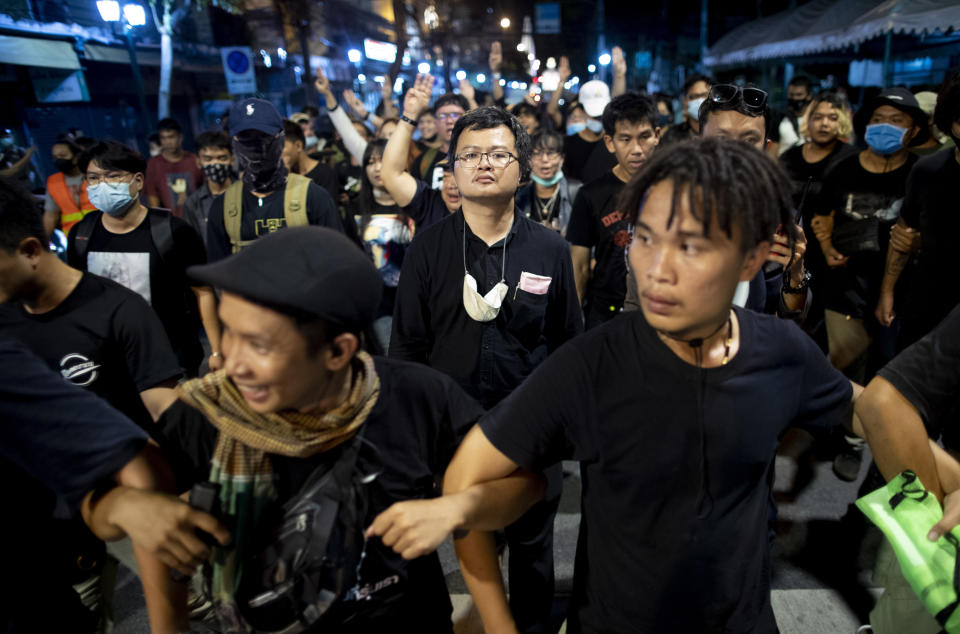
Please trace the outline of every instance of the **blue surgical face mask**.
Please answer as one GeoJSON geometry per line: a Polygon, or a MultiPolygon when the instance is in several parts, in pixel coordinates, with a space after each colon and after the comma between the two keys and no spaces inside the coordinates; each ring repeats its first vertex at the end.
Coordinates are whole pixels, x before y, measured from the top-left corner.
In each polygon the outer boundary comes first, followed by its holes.
{"type": "Polygon", "coordinates": [[[586,127],[591,131],[595,133],[599,133],[603,132],[603,125],[601,121],[596,119],[589,119],[586,123],[586,127]]]}
{"type": "Polygon", "coordinates": [[[878,154],[883,155],[887,155],[892,154],[900,150],[904,147],[904,139],[908,130],[899,126],[886,123],[872,124],[866,127],[865,140],[869,147],[878,154]]]}
{"type": "Polygon", "coordinates": [[[689,101],[687,107],[687,114],[695,120],[699,118],[699,110],[701,106],[705,101],[705,97],[689,101]]]}
{"type": "Polygon", "coordinates": [[[94,186],[89,186],[87,190],[88,196],[92,205],[104,213],[113,217],[122,217],[130,209],[134,199],[130,194],[130,183],[123,182],[119,183],[112,183],[102,182],[94,186]]]}
{"type": "Polygon", "coordinates": [[[580,122],[578,123],[569,123],[566,128],[566,132],[568,136],[571,136],[577,134],[587,128],[585,122],[580,122]]]}
{"type": "Polygon", "coordinates": [[[564,177],[562,169],[558,169],[554,176],[550,179],[544,179],[531,172],[531,177],[534,182],[544,187],[551,187],[555,185],[564,177]]]}

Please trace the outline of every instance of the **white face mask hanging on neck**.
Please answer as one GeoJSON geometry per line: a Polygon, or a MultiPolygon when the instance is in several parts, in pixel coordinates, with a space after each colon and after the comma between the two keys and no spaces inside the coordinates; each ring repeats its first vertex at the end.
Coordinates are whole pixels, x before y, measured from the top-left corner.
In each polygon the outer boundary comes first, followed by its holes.
{"type": "Polygon", "coordinates": [[[463,305],[469,316],[476,321],[481,322],[491,321],[497,317],[508,289],[505,279],[506,235],[504,239],[502,261],[501,279],[484,297],[479,294],[476,280],[468,271],[466,265],[466,242],[465,235],[466,223],[464,218],[463,241],[464,276],[463,291],[463,305]]]}

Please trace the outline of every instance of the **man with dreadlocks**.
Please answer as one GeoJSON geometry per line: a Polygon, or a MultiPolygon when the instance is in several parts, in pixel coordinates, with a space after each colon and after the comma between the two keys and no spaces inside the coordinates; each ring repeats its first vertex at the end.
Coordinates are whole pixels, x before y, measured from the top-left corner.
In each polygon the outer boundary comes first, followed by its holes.
{"type": "MultiPolygon", "coordinates": [[[[794,323],[733,305],[737,283],[752,279],[766,260],[777,225],[792,229],[791,182],[779,166],[758,150],[722,138],[683,141],[657,152],[624,190],[620,205],[636,230],[629,254],[641,307],[574,339],[553,354],[523,384],[467,434],[444,477],[445,493],[505,477],[520,466],[536,471],[561,460],[579,460],[582,479],[582,515],[568,619],[569,632],[776,632],[770,600],[770,566],[767,527],[768,502],[777,441],[790,425],[821,431],[846,421],[855,389],[794,323]]],[[[454,541],[463,569],[488,583],[481,593],[473,589],[476,602],[494,602],[502,587],[491,538],[476,530],[454,541]]],[[[426,551],[437,542],[438,533],[413,527],[409,536],[426,551]]]]}
{"type": "MultiPolygon", "coordinates": [[[[285,536],[263,542],[281,523],[273,521],[281,505],[303,498],[305,486],[323,466],[340,483],[340,465],[349,457],[357,474],[364,474],[362,493],[339,492],[341,532],[361,533],[377,514],[395,502],[437,496],[437,481],[467,427],[479,418],[483,410],[446,375],[422,365],[371,356],[361,350],[361,334],[377,315],[383,281],[371,261],[345,236],[326,228],[296,227],[265,236],[240,253],[213,264],[191,268],[190,274],[223,291],[218,313],[223,324],[224,369],[179,386],[179,401],[168,408],[159,422],[181,491],[207,480],[219,487],[220,519],[230,532],[229,542],[221,537],[212,554],[202,541],[181,531],[157,545],[167,563],[186,573],[206,559],[213,563],[207,575],[223,631],[241,632],[284,629],[254,624],[251,609],[271,594],[261,584],[273,579],[264,563],[265,546],[281,549],[285,536]],[[359,500],[349,521],[351,495],[359,500]]],[[[398,631],[451,632],[451,605],[437,555],[404,559],[377,540],[364,541],[361,535],[335,556],[353,565],[331,563],[335,579],[350,579],[341,590],[304,610],[299,597],[322,585],[323,578],[293,576],[297,591],[277,618],[311,625],[305,631],[367,632],[398,631]]],[[[519,513],[503,517],[504,500],[524,500],[523,510],[543,493],[537,478],[521,476],[493,486],[487,496],[483,487],[466,494],[498,502],[482,517],[498,526],[515,520],[519,513]]],[[[139,499],[140,516],[159,518],[172,513],[169,498],[139,499]]],[[[463,519],[464,527],[492,528],[463,519]]],[[[338,523],[325,534],[335,540],[338,523]]]]}

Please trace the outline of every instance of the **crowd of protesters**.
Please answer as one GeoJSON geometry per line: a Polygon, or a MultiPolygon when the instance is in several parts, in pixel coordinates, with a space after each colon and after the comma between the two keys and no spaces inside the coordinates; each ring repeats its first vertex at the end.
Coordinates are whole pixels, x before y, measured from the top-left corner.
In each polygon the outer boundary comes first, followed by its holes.
{"type": "MultiPolygon", "coordinates": [[[[108,631],[117,559],[140,574],[153,632],[183,632],[194,618],[219,631],[452,632],[451,605],[436,548],[452,534],[461,571],[487,631],[555,632],[553,526],[564,484],[562,461],[579,461],[581,515],[567,632],[777,632],[770,596],[773,458],[789,428],[807,429],[830,449],[837,478],[857,480],[865,441],[874,456],[862,493],[911,468],[946,507],[932,540],[959,521],[960,464],[954,458],[960,384],[960,286],[952,282],[953,177],[960,176],[960,74],[930,93],[886,88],[853,109],[845,96],[801,75],[790,80],[785,110],[771,109],[769,87],[688,76],[678,96],[628,90],[623,52],[613,49],[611,85],[594,79],[568,94],[569,61],[560,57],[558,90],[508,104],[498,81],[503,54],[498,42],[488,56],[494,91],[484,95],[464,80],[457,91],[434,97],[434,77],[420,74],[397,101],[387,80],[375,113],[349,90],[338,97],[321,70],[314,81],[320,102],[285,118],[269,100],[237,100],[220,129],[203,131],[188,152],[177,120],[159,121],[149,159],[124,144],[66,131],[51,149],[56,167],[40,200],[26,189],[29,152],[10,155],[0,181],[0,467],[6,477],[8,568],[3,587],[4,631],[108,631]],[[498,556],[509,552],[506,586],[498,556]]],[[[869,617],[875,633],[940,631],[918,600],[891,604],[890,591],[869,617]]],[[[906,584],[890,573],[887,588],[906,584]]]]}

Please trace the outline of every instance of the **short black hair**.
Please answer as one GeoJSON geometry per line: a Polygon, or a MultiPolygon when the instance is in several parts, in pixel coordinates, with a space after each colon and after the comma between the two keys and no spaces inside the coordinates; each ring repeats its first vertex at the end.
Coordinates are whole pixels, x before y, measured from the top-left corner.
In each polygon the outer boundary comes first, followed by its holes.
{"type": "Polygon", "coordinates": [[[688,92],[693,85],[701,81],[706,83],[708,87],[713,86],[713,80],[709,77],[703,74],[694,74],[685,81],[682,87],[682,95],[685,97],[688,92]]]}
{"type": "Polygon", "coordinates": [[[69,149],[73,157],[77,156],[85,149],[78,145],[72,137],[63,134],[51,147],[58,145],[64,145],[69,149]]]}
{"type": "Polygon", "coordinates": [[[433,107],[434,114],[440,108],[446,105],[454,104],[461,107],[466,112],[470,110],[469,103],[466,98],[461,95],[453,93],[446,93],[437,98],[433,107]]]}
{"type": "Polygon", "coordinates": [[[541,129],[536,132],[532,137],[531,142],[532,151],[541,148],[556,151],[564,154],[564,136],[557,131],[541,129]]]}
{"type": "Polygon", "coordinates": [[[741,229],[741,249],[745,252],[765,241],[771,240],[780,225],[786,233],[792,250],[796,237],[793,217],[792,182],[779,163],[748,144],[723,138],[703,138],[695,137],[657,150],[641,170],[622,190],[618,208],[626,211],[630,224],[635,225],[642,212],[642,207],[649,190],[660,182],[671,181],[674,189],[669,223],[676,220],[682,195],[691,191],[690,203],[693,216],[703,223],[704,235],[709,237],[709,228],[714,217],[727,236],[732,237],[735,225],[741,229]]]}
{"type": "Polygon", "coordinates": [[[171,117],[167,117],[159,121],[156,128],[158,133],[162,131],[173,131],[178,133],[182,133],[182,130],[181,126],[177,120],[171,117]]]}
{"type": "Polygon", "coordinates": [[[128,172],[133,174],[146,172],[146,160],[138,151],[115,141],[102,141],[83,152],[78,160],[78,166],[82,172],[86,172],[90,163],[95,161],[102,169],[128,172]]]}
{"type": "MultiPolygon", "coordinates": [[[[769,102],[765,103],[761,110],[754,109],[749,107],[743,102],[742,93],[738,93],[736,98],[726,102],[720,103],[712,100],[709,96],[700,107],[698,116],[699,128],[702,133],[711,112],[732,111],[751,117],[763,117],[764,125],[764,141],[767,137],[767,130],[771,122],[772,118],[769,102]]],[[[759,88],[755,85],[751,84],[746,84],[745,88],[759,88]]]]}
{"type": "Polygon", "coordinates": [[[47,241],[46,232],[44,228],[40,202],[26,190],[23,186],[9,178],[0,177],[0,248],[10,253],[15,252],[23,240],[32,237],[36,238],[46,249],[47,241]]]}
{"type": "Polygon", "coordinates": [[[674,96],[667,93],[661,92],[657,92],[654,96],[656,104],[665,103],[667,107],[669,113],[672,117],[674,113],[674,109],[673,102],[674,96]]]}
{"type": "Polygon", "coordinates": [[[292,142],[299,141],[304,148],[306,145],[305,136],[300,125],[299,124],[288,119],[283,119],[283,128],[286,141],[292,142]]]}
{"type": "Polygon", "coordinates": [[[952,136],[951,128],[954,122],[960,121],[960,71],[943,83],[939,92],[934,112],[934,125],[944,134],[952,136]]]}
{"type": "Polygon", "coordinates": [[[152,144],[159,145],[160,143],[159,135],[156,131],[148,136],[148,142],[152,144]]]}
{"type": "Polygon", "coordinates": [[[196,146],[198,151],[208,148],[214,148],[226,150],[232,153],[232,142],[229,136],[223,130],[209,130],[200,134],[196,139],[196,146]]]}
{"type": "Polygon", "coordinates": [[[539,117],[538,109],[535,106],[523,101],[516,104],[512,107],[512,114],[517,117],[524,115],[530,115],[535,117],[539,117]]]}
{"type": "Polygon", "coordinates": [[[309,105],[302,107],[301,112],[308,115],[312,119],[318,117],[320,113],[318,108],[316,106],[309,105]]]}
{"type": "Polygon", "coordinates": [[[602,122],[605,134],[612,137],[616,130],[616,123],[622,121],[634,124],[641,123],[645,121],[653,128],[657,128],[657,121],[659,114],[655,101],[646,93],[627,92],[612,99],[605,107],[602,114],[602,122]]]}
{"type": "Polygon", "coordinates": [[[812,80],[808,77],[804,75],[796,75],[788,82],[788,86],[803,86],[808,94],[813,94],[813,84],[812,80]]]}
{"type": "Polygon", "coordinates": [[[453,130],[447,157],[449,164],[454,166],[459,136],[466,130],[480,130],[491,129],[504,126],[511,130],[514,137],[521,174],[521,180],[525,180],[529,174],[532,150],[530,137],[523,126],[517,118],[499,107],[485,106],[470,111],[458,118],[453,130]]]}

